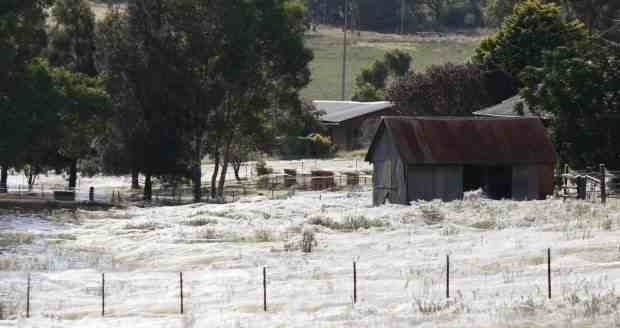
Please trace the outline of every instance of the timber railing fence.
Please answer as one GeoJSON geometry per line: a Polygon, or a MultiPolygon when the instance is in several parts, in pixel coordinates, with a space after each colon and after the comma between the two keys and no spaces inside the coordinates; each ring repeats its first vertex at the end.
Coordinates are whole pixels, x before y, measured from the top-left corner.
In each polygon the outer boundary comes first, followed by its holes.
{"type": "MultiPolygon", "coordinates": [[[[358,159],[347,160],[333,159],[326,162],[321,159],[301,159],[288,161],[276,161],[271,163],[281,168],[272,168],[271,173],[258,176],[255,162],[242,163],[239,169],[240,180],[236,180],[231,168],[224,187],[224,196],[216,199],[211,199],[211,181],[207,179],[211,175],[207,170],[203,176],[202,189],[203,201],[221,202],[225,203],[237,201],[240,197],[255,194],[261,194],[272,198],[282,198],[298,190],[303,191],[309,190],[326,192],[330,191],[354,189],[360,186],[372,186],[372,177],[371,172],[362,169],[362,161],[358,159]],[[347,168],[345,172],[333,171],[334,163],[347,168]]],[[[98,187],[96,181],[93,187],[82,179],[78,179],[78,185],[74,188],[68,188],[66,184],[58,184],[41,182],[31,185],[25,183],[10,183],[6,186],[0,186],[0,198],[25,199],[45,201],[63,201],[94,202],[110,204],[121,204],[134,200],[140,200],[141,190],[129,190],[129,183],[123,187],[104,185],[98,187]]],[[[152,194],[152,202],[163,204],[182,204],[194,202],[192,186],[186,183],[168,183],[154,183],[152,194]]],[[[142,187],[145,181],[142,176],[139,182],[142,187]]]]}
{"type": "Polygon", "coordinates": [[[595,201],[599,201],[605,204],[609,198],[620,198],[620,170],[610,170],[604,164],[600,164],[598,168],[590,168],[583,170],[573,170],[567,164],[563,169],[561,176],[562,184],[559,190],[560,196],[564,199],[571,198],[595,201]]]}

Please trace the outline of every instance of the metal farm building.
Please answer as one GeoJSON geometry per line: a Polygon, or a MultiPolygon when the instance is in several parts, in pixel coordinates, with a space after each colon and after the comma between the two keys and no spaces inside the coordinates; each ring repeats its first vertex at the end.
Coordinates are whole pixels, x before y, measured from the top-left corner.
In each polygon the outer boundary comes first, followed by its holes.
{"type": "Polygon", "coordinates": [[[374,167],[373,186],[373,203],[380,206],[388,199],[390,203],[407,204],[412,201],[440,199],[446,201],[462,199],[465,191],[483,189],[487,196],[494,199],[510,199],[521,200],[542,199],[553,192],[553,175],[556,158],[555,151],[540,120],[536,118],[424,117],[383,117],[366,157],[366,161],[372,162],[374,167]]]}

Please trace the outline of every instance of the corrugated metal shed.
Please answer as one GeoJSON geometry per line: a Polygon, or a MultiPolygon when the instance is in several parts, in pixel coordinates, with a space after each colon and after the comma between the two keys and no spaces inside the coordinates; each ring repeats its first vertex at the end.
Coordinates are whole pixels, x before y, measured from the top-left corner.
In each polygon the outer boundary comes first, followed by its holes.
{"type": "Polygon", "coordinates": [[[555,151],[540,120],[536,118],[434,117],[384,117],[366,157],[366,161],[372,161],[374,148],[383,129],[387,129],[400,156],[406,164],[491,164],[495,165],[506,164],[555,164],[556,156],[555,151]]]}
{"type": "Polygon", "coordinates": [[[364,102],[342,101],[325,101],[318,100],[312,102],[318,110],[324,112],[319,119],[325,123],[338,123],[362,116],[374,113],[393,107],[392,103],[383,101],[377,102],[364,102]]]}

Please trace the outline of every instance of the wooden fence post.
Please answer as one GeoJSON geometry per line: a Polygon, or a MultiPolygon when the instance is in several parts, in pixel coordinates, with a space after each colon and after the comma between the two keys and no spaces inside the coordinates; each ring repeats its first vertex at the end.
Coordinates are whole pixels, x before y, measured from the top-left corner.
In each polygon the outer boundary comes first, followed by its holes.
{"type": "Polygon", "coordinates": [[[30,300],[31,282],[31,275],[29,272],[27,279],[27,293],[26,297],[27,299],[26,306],[26,318],[30,318],[30,300]]]}
{"type": "Polygon", "coordinates": [[[549,247],[547,250],[548,270],[547,271],[548,275],[547,279],[548,285],[548,298],[551,299],[551,250],[549,247]]]}
{"type": "Polygon", "coordinates": [[[606,186],[606,179],[605,166],[604,164],[600,164],[600,173],[601,179],[600,183],[601,197],[601,201],[604,205],[606,202],[607,195],[606,186]]]}
{"type": "Polygon", "coordinates": [[[563,172],[563,187],[564,191],[563,196],[563,201],[565,201],[568,194],[568,179],[567,175],[569,174],[569,165],[567,164],[565,164],[563,172]]]}
{"type": "Polygon", "coordinates": [[[353,301],[355,305],[357,302],[357,274],[356,263],[354,260],[353,265],[353,301]]]}
{"type": "Polygon", "coordinates": [[[102,279],[101,289],[102,301],[101,305],[102,307],[101,314],[103,318],[105,315],[105,275],[103,272],[101,277],[102,279]]]}
{"type": "Polygon", "coordinates": [[[263,304],[264,312],[267,312],[267,284],[266,271],[266,267],[263,267],[263,304]]]}
{"type": "Polygon", "coordinates": [[[183,285],[183,274],[181,271],[179,276],[180,280],[180,313],[183,314],[184,312],[184,304],[183,285]]]}
{"type": "Polygon", "coordinates": [[[448,255],[446,255],[446,298],[450,299],[450,256],[448,255]]]}

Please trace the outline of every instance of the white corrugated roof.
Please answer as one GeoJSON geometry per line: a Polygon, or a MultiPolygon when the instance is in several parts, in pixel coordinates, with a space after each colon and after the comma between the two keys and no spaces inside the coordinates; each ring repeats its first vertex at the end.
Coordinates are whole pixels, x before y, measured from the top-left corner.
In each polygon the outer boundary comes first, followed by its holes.
{"type": "Polygon", "coordinates": [[[524,98],[518,95],[507,99],[500,103],[490,107],[474,112],[474,115],[482,116],[501,117],[536,117],[536,115],[532,114],[524,98]],[[516,107],[519,103],[523,105],[523,113],[517,112],[516,107]]]}
{"type": "Polygon", "coordinates": [[[317,100],[312,102],[316,108],[324,113],[319,119],[324,122],[335,123],[342,122],[353,118],[369,114],[393,107],[393,103],[384,101],[372,102],[337,101],[331,101],[317,100]]]}

